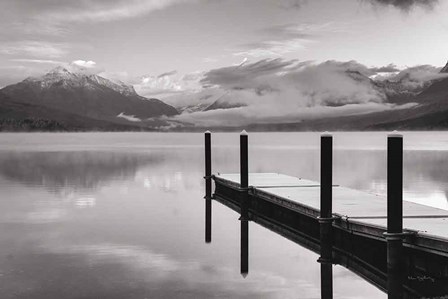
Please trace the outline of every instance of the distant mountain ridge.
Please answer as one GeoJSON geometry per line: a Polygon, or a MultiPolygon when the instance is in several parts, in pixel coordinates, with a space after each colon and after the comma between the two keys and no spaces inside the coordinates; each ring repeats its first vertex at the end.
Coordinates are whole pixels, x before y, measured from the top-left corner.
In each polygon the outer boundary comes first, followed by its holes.
{"type": "MultiPolygon", "coordinates": [[[[31,105],[41,112],[46,109],[52,113],[36,113],[35,117],[40,117],[44,114],[47,119],[57,119],[64,124],[64,119],[57,115],[67,114],[74,115],[84,119],[95,120],[96,127],[101,127],[100,122],[104,122],[104,128],[109,129],[114,122],[118,127],[122,126],[145,127],[144,120],[150,118],[162,116],[171,116],[179,113],[175,108],[157,99],[148,99],[138,95],[133,87],[120,82],[115,82],[97,75],[73,72],[63,67],[57,67],[41,77],[30,77],[18,83],[4,87],[0,92],[6,96],[8,103],[12,103],[24,105],[31,105]],[[131,115],[143,121],[139,124],[135,123],[131,124],[118,115],[131,115]]],[[[0,113],[5,109],[3,100],[0,104],[0,113]]],[[[33,112],[27,110],[26,115],[33,116],[33,112]]],[[[21,109],[16,115],[23,113],[21,109]]],[[[70,122],[69,127],[74,126],[70,122]]],[[[79,127],[85,127],[81,123],[79,127]]],[[[12,109],[11,104],[8,109],[12,109]]]]}
{"type": "MultiPolygon", "coordinates": [[[[245,107],[248,93],[244,89],[213,87],[206,88],[196,93],[191,93],[172,99],[166,99],[171,103],[177,103],[176,108],[157,99],[148,99],[137,94],[133,87],[122,82],[107,79],[98,75],[72,71],[63,67],[57,67],[41,77],[30,77],[16,84],[10,85],[0,90],[0,130],[43,131],[104,130],[108,131],[149,130],[157,129],[202,130],[192,121],[183,123],[170,117],[178,115],[180,110],[183,114],[208,112],[212,110],[225,110],[245,107]]],[[[430,80],[417,82],[407,73],[391,79],[375,80],[356,70],[345,71],[346,76],[384,96],[384,103],[401,105],[399,109],[392,109],[378,112],[302,120],[292,123],[276,123],[250,124],[245,127],[251,130],[371,130],[394,129],[448,129],[448,77],[442,74],[448,74],[448,64],[439,70],[441,74],[430,80]]],[[[342,106],[351,102],[347,100],[340,101],[337,97],[324,102],[326,106],[342,106]]],[[[216,129],[233,130],[240,128],[215,126],[216,129]]],[[[259,93],[268,94],[277,90],[264,89],[259,93]]]]}

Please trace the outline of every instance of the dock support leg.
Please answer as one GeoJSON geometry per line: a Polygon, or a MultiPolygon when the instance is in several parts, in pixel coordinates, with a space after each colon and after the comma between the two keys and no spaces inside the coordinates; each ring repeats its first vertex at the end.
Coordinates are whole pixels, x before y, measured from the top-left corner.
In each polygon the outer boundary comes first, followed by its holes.
{"type": "Polygon", "coordinates": [[[321,265],[321,299],[329,299],[333,298],[333,285],[332,262],[332,225],[333,221],[332,208],[332,144],[333,142],[332,135],[328,133],[321,134],[321,171],[320,194],[320,217],[319,215],[320,231],[321,255],[318,261],[321,265]]]}
{"type": "Polygon", "coordinates": [[[387,232],[385,235],[387,242],[387,258],[388,280],[388,298],[403,298],[403,284],[405,275],[405,271],[403,253],[403,135],[396,133],[390,133],[388,137],[387,162],[387,232]]]}
{"type": "Polygon", "coordinates": [[[206,131],[204,135],[205,139],[205,198],[205,243],[211,243],[211,237],[212,215],[211,217],[212,209],[212,205],[211,201],[212,197],[212,185],[211,178],[212,180],[211,159],[211,131],[206,131]]]}

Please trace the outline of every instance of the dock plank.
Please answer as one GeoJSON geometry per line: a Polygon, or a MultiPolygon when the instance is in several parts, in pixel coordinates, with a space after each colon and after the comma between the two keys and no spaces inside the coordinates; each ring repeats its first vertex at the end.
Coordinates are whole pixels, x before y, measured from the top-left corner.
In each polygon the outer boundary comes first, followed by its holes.
{"type": "MultiPolygon", "coordinates": [[[[319,183],[312,181],[281,174],[275,173],[249,173],[249,186],[258,187],[266,187],[264,188],[272,187],[299,186],[304,187],[319,186],[319,183]]],[[[218,177],[239,184],[240,180],[240,176],[239,172],[234,174],[221,174],[215,175],[218,177]]]]}

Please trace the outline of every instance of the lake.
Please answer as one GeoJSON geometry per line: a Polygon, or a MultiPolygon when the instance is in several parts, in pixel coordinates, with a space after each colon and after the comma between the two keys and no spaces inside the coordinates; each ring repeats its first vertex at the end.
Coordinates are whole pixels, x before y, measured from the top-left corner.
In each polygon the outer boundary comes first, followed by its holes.
{"type": "MultiPolygon", "coordinates": [[[[26,298],[40,299],[61,298],[85,299],[90,298],[282,298],[320,298],[320,265],[316,254],[254,223],[250,222],[249,249],[250,270],[247,277],[240,276],[240,215],[217,202],[213,202],[213,218],[212,243],[204,243],[204,172],[203,134],[189,133],[5,133],[0,136],[0,292],[5,299],[26,298]]],[[[404,132],[404,199],[448,210],[448,132],[404,132]]],[[[377,194],[386,194],[386,132],[341,133],[334,133],[334,183],[377,194]]],[[[249,138],[249,167],[251,172],[276,172],[319,181],[319,133],[250,133],[249,138]]],[[[213,173],[239,172],[239,133],[217,133],[212,135],[213,173]]],[[[341,266],[334,266],[334,298],[387,298],[386,294],[341,266]]]]}

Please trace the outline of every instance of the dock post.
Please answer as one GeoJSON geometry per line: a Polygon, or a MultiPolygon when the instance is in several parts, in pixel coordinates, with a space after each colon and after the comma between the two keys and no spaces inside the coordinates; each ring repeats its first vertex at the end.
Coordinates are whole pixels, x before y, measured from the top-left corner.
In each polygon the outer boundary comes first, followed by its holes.
{"type": "Polygon", "coordinates": [[[248,188],[248,134],[244,129],[240,134],[240,184],[242,189],[247,188],[248,188]]]}
{"type": "Polygon", "coordinates": [[[249,265],[248,256],[248,245],[249,217],[248,213],[249,207],[249,197],[248,190],[249,182],[248,159],[248,136],[247,131],[243,130],[240,135],[240,180],[241,194],[240,201],[241,217],[238,219],[241,221],[240,242],[241,249],[240,254],[240,272],[244,278],[248,275],[248,269],[249,265]]]}
{"type": "Polygon", "coordinates": [[[403,245],[403,169],[403,135],[394,132],[388,135],[387,156],[387,232],[385,235],[387,242],[387,258],[388,280],[388,298],[402,298],[403,294],[403,285],[405,273],[404,274],[403,245]]]}
{"type": "Polygon", "coordinates": [[[331,261],[332,233],[332,224],[333,220],[332,209],[332,154],[333,137],[330,133],[326,132],[321,135],[321,164],[320,173],[321,177],[320,188],[320,214],[319,218],[320,228],[320,235],[322,254],[321,260],[327,260],[331,261]]]}
{"type": "Polygon", "coordinates": [[[320,218],[332,218],[332,156],[332,152],[333,138],[331,134],[326,132],[321,135],[321,156],[320,175],[321,179],[320,190],[320,218]]]}
{"type": "Polygon", "coordinates": [[[249,196],[248,192],[249,182],[248,159],[248,136],[247,131],[243,130],[240,135],[240,178],[241,198],[240,196],[241,219],[248,220],[249,196]]]}
{"type": "Polygon", "coordinates": [[[211,199],[212,188],[211,179],[212,174],[211,167],[211,132],[207,130],[204,134],[205,140],[205,183],[206,181],[205,188],[205,198],[207,199],[211,199]]]}
{"type": "Polygon", "coordinates": [[[321,178],[320,183],[320,214],[319,218],[320,228],[320,232],[321,254],[318,261],[321,265],[321,299],[331,299],[333,296],[332,257],[332,224],[333,222],[332,207],[332,152],[333,138],[331,134],[326,132],[321,135],[321,163],[320,174],[321,178]]]}
{"type": "Polygon", "coordinates": [[[211,163],[211,132],[207,130],[204,134],[205,140],[205,195],[205,243],[211,243],[211,221],[212,205],[211,201],[212,197],[212,184],[211,180],[212,176],[211,163]]]}

